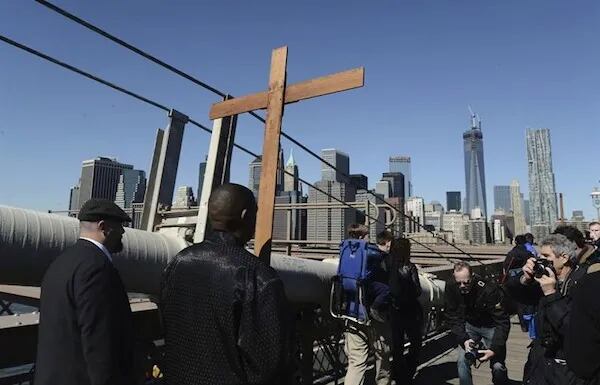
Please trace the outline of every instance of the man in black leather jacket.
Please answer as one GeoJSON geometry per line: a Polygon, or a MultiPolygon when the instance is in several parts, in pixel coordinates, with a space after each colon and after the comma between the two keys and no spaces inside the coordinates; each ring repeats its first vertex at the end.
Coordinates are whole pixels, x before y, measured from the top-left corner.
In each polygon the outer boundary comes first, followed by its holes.
{"type": "Polygon", "coordinates": [[[219,187],[212,192],[208,205],[209,219],[212,230],[206,240],[183,250],[170,262],[164,273],[161,297],[161,308],[165,331],[166,356],[163,367],[166,383],[172,385],[203,384],[269,384],[276,385],[288,383],[288,377],[292,372],[291,364],[293,321],[282,283],[275,270],[246,250],[244,246],[254,233],[257,207],[252,191],[240,185],[228,184],[219,187]]]}
{"type": "Polygon", "coordinates": [[[422,343],[423,321],[423,311],[418,299],[422,291],[417,267],[410,260],[411,246],[409,240],[405,238],[397,238],[392,240],[389,253],[385,261],[385,266],[389,276],[389,285],[392,298],[391,324],[392,328],[393,376],[397,384],[409,385],[413,383],[413,377],[416,371],[422,343]],[[410,342],[408,354],[404,355],[405,334],[410,342]]]}
{"type": "Polygon", "coordinates": [[[490,361],[490,365],[492,372],[492,380],[495,385],[508,383],[507,371],[504,363],[506,355],[506,342],[510,328],[509,316],[503,307],[502,293],[499,287],[491,280],[484,279],[472,273],[471,266],[465,262],[457,262],[454,267],[453,279],[447,283],[445,291],[445,310],[449,325],[459,348],[458,370],[460,385],[472,385],[471,368],[472,361],[466,358],[465,353],[470,352],[475,353],[473,346],[479,339],[484,345],[476,349],[481,353],[480,362],[490,361]]]}
{"type": "Polygon", "coordinates": [[[506,286],[513,298],[522,303],[536,306],[535,327],[537,335],[530,345],[530,351],[524,370],[523,383],[529,385],[574,385],[583,383],[566,364],[565,340],[569,326],[571,290],[585,271],[577,267],[577,250],[576,245],[561,234],[553,234],[544,239],[540,246],[541,257],[551,262],[552,266],[545,269],[546,273],[540,276],[534,276],[534,268],[536,261],[533,257],[523,266],[523,275],[510,278],[506,286]]]}

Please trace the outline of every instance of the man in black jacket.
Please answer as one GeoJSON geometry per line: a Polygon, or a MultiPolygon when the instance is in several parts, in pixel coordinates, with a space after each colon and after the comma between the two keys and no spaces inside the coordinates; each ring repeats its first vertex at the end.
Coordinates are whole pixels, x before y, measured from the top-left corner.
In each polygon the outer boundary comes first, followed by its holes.
{"type": "Polygon", "coordinates": [[[600,264],[596,264],[589,268],[588,273],[578,282],[577,286],[573,288],[570,321],[566,342],[567,364],[577,376],[588,381],[585,385],[600,385],[600,301],[598,301],[598,293],[600,293],[600,264]]]}
{"type": "Polygon", "coordinates": [[[569,327],[571,291],[585,270],[577,267],[577,250],[576,245],[561,234],[552,234],[543,240],[540,246],[541,258],[549,261],[552,266],[540,269],[544,274],[534,274],[534,270],[541,265],[533,258],[529,259],[523,268],[523,274],[519,277],[511,277],[506,286],[513,298],[522,303],[536,306],[535,325],[536,335],[530,346],[530,350],[524,370],[523,383],[530,385],[574,385],[583,383],[566,364],[565,339],[569,327]]]}
{"type": "Polygon", "coordinates": [[[165,330],[165,343],[166,355],[163,366],[165,382],[171,385],[206,384],[249,384],[276,385],[288,383],[287,378],[291,373],[293,317],[284,292],[283,284],[275,270],[245,249],[245,245],[254,233],[257,208],[253,193],[245,187],[235,184],[224,184],[213,191],[208,204],[208,214],[212,231],[204,241],[182,250],[167,266],[162,282],[161,309],[165,330]]]}
{"type": "Polygon", "coordinates": [[[508,383],[507,370],[504,363],[506,355],[506,342],[510,328],[510,323],[508,315],[502,305],[502,294],[500,289],[493,281],[483,279],[472,273],[471,266],[465,262],[457,262],[454,267],[453,280],[447,283],[445,291],[445,310],[449,325],[459,347],[458,370],[460,385],[472,385],[471,366],[474,363],[465,357],[465,352],[476,353],[474,347],[479,339],[484,347],[477,349],[480,354],[479,361],[484,362],[489,360],[492,373],[492,380],[495,385],[508,383]]]}
{"type": "Polygon", "coordinates": [[[389,285],[392,298],[391,321],[392,331],[393,377],[397,384],[409,385],[413,383],[413,377],[416,371],[422,343],[423,323],[423,311],[418,299],[422,292],[418,271],[415,265],[410,261],[411,247],[410,241],[405,238],[397,238],[392,240],[389,253],[384,262],[389,275],[389,285]],[[407,355],[404,354],[405,334],[410,344],[407,355]]]}
{"type": "Polygon", "coordinates": [[[121,208],[107,200],[92,199],[86,202],[79,211],[80,229],[80,238],[75,245],[69,248],[54,261],[46,272],[41,286],[40,319],[35,379],[35,385],[133,385],[133,331],[129,301],[120,277],[112,262],[112,254],[122,250],[123,222],[132,221],[121,208]]]}

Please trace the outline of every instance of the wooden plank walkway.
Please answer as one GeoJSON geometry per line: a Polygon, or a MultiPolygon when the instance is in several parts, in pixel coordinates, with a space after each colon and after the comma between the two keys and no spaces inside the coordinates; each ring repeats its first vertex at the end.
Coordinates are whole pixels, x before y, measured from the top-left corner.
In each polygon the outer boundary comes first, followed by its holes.
{"type": "MultiPolygon", "coordinates": [[[[421,364],[414,385],[459,385],[456,363],[457,361],[457,349],[449,348],[438,355],[421,364]]],[[[527,359],[529,340],[527,333],[522,332],[515,316],[511,321],[511,328],[507,345],[507,355],[506,362],[511,385],[521,385],[523,368],[527,359]]],[[[491,385],[491,372],[488,363],[482,365],[477,369],[473,368],[473,379],[474,385],[491,385]]],[[[425,354],[424,360],[429,359],[425,354]]]]}

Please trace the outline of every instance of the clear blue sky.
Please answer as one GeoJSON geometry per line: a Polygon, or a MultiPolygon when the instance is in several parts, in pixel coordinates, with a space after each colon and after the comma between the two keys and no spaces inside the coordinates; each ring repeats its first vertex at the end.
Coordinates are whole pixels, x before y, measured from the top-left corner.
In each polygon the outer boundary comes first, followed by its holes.
{"type": "MultiPolygon", "coordinates": [[[[493,211],[493,186],[518,179],[527,195],[526,127],[546,127],[551,129],[557,191],[564,193],[568,218],[572,209],[583,209],[588,218],[595,214],[589,194],[600,178],[597,153],[600,140],[600,4],[595,0],[416,1],[157,1],[59,1],[55,3],[229,93],[241,95],[266,89],[271,49],[283,45],[289,45],[288,84],[358,66],[366,66],[365,88],[295,104],[286,108],[284,129],[314,150],[336,147],[350,154],[352,173],[365,173],[372,186],[387,168],[388,155],[407,154],[413,158],[413,184],[417,195],[445,203],[445,190],[464,190],[462,133],[468,126],[468,103],[482,116],[489,210],[493,211]]],[[[167,124],[165,113],[0,42],[0,204],[39,209],[65,209],[68,204],[69,187],[78,181],[82,160],[100,155],[116,157],[148,172],[156,129],[167,124]]],[[[0,6],[0,29],[1,33],[177,109],[210,126],[207,109],[219,98],[31,1],[1,1],[0,6]]],[[[204,158],[210,137],[196,128],[187,126],[177,184],[196,186],[198,163],[204,158]]],[[[244,115],[239,121],[236,141],[258,152],[261,147],[262,129],[258,121],[244,115]]],[[[320,163],[295,149],[301,176],[313,182],[319,178],[320,163]]],[[[249,156],[236,152],[232,168],[232,181],[247,184],[249,156]]],[[[291,143],[282,140],[287,157],[291,143]]]]}

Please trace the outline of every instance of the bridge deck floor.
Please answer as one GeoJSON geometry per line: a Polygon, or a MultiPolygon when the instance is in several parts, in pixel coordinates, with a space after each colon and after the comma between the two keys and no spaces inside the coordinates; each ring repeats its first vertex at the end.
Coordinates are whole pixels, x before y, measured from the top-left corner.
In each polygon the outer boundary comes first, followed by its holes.
{"type": "MultiPolygon", "coordinates": [[[[456,363],[458,355],[458,349],[451,348],[421,364],[415,381],[415,385],[459,385],[456,363]]],[[[518,385],[522,384],[523,367],[527,359],[529,340],[527,333],[522,332],[518,323],[517,319],[513,317],[511,324],[511,328],[507,345],[507,355],[506,362],[511,385],[518,385]]],[[[473,368],[473,381],[474,385],[488,385],[492,384],[491,377],[491,372],[488,364],[483,364],[477,369],[473,368]]]]}

